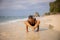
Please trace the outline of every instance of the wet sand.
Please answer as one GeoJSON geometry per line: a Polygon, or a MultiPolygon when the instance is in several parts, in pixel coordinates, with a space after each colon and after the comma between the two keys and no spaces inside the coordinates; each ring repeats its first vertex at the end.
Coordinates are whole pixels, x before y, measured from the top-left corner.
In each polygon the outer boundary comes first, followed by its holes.
{"type": "Polygon", "coordinates": [[[60,24],[59,26],[60,22],[60,19],[57,17],[60,17],[60,15],[56,15],[54,16],[48,16],[42,17],[42,21],[40,18],[41,22],[40,27],[40,31],[38,32],[33,32],[31,31],[27,33],[25,30],[25,26],[24,22],[19,21],[14,23],[0,24],[0,40],[60,40],[60,24]],[[48,26],[48,24],[49,24],[49,25],[48,26]],[[50,25],[52,26],[49,26],[50,25]]]}

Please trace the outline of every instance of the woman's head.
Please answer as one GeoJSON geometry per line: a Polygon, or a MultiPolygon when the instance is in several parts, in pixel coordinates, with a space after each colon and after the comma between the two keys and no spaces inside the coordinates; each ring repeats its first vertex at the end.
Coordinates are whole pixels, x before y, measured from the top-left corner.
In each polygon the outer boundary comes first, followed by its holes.
{"type": "Polygon", "coordinates": [[[29,15],[31,16],[28,16],[28,20],[31,22],[34,20],[33,15],[29,15]]]}

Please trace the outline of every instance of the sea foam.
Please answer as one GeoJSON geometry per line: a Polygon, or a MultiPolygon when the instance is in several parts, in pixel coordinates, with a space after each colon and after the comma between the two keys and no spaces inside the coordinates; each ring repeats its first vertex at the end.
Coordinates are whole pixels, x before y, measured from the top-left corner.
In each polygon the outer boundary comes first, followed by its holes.
{"type": "Polygon", "coordinates": [[[22,19],[20,19],[12,20],[4,22],[1,22],[0,25],[11,23],[17,22],[20,21],[26,21],[28,19],[26,18],[22,19]]]}

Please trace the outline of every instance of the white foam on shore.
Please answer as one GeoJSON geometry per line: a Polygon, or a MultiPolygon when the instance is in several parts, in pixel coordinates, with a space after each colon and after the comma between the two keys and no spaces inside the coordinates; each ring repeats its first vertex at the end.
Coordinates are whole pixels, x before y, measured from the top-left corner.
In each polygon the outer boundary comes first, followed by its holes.
{"type": "Polygon", "coordinates": [[[0,25],[11,23],[17,22],[20,21],[24,21],[28,19],[26,18],[22,19],[18,19],[9,21],[3,22],[0,23],[0,25]]]}

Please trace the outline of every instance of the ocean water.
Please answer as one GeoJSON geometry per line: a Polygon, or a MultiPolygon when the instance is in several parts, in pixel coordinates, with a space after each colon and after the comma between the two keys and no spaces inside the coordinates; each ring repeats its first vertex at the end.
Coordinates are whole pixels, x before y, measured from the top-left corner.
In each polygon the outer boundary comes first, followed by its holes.
{"type": "Polygon", "coordinates": [[[0,16],[0,23],[10,21],[18,19],[23,19],[28,17],[26,16],[0,16]]]}

